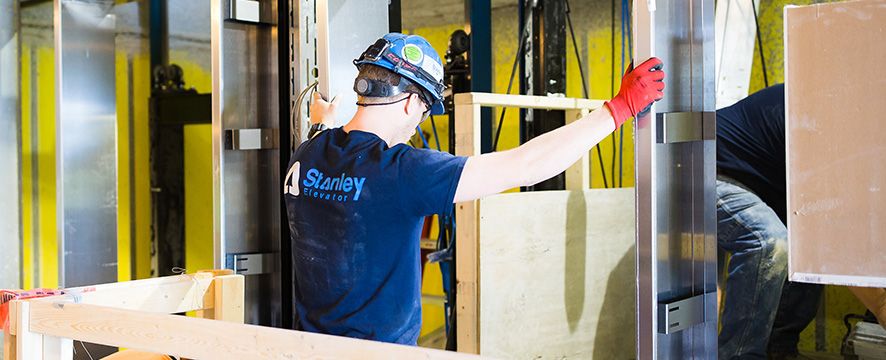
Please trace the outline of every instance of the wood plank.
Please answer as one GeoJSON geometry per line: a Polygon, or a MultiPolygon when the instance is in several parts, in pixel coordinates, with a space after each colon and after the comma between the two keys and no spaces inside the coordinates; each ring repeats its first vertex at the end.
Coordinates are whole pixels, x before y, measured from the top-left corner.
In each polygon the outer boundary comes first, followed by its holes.
{"type": "Polygon", "coordinates": [[[886,112],[886,103],[883,99],[886,77],[871,75],[869,70],[881,68],[880,60],[886,57],[886,0],[867,0],[785,8],[786,129],[787,139],[789,270],[792,280],[817,283],[876,287],[886,287],[886,247],[883,242],[886,231],[886,129],[880,120],[886,112]]]}
{"type": "Polygon", "coordinates": [[[245,319],[245,311],[244,306],[245,300],[244,275],[226,275],[217,277],[213,280],[213,291],[215,302],[213,310],[213,319],[237,323],[244,323],[245,319]]]}
{"type": "MultiPolygon", "coordinates": [[[[565,185],[567,190],[582,190],[590,187],[590,152],[586,152],[581,159],[567,169],[565,173],[565,185]]],[[[579,109],[575,110],[567,110],[565,115],[567,124],[571,123],[587,115],[590,111],[587,109],[579,109]]]]}
{"type": "Polygon", "coordinates": [[[118,309],[92,305],[67,303],[33,302],[31,309],[29,330],[43,334],[76,339],[88,342],[197,359],[293,359],[312,358],[335,359],[477,359],[472,355],[340,337],[203,319],[118,309]]]}
{"type": "Polygon", "coordinates": [[[594,109],[602,107],[604,102],[603,100],[594,100],[573,98],[540,96],[500,94],[488,93],[461,93],[455,95],[455,105],[472,105],[477,104],[487,107],[500,106],[533,109],[567,110],[582,109],[594,109]]]}
{"type": "Polygon", "coordinates": [[[479,285],[480,355],[511,359],[628,359],[634,357],[635,341],[635,233],[634,188],[573,191],[555,191],[503,194],[485,198],[480,201],[480,220],[479,267],[482,271],[479,285]]]}
{"type": "Polygon", "coordinates": [[[12,334],[12,333],[8,331],[3,331],[4,338],[3,347],[4,345],[3,354],[3,359],[17,359],[16,349],[17,343],[16,336],[12,334]]]}
{"type": "MultiPolygon", "coordinates": [[[[456,242],[456,295],[456,319],[458,326],[457,337],[458,351],[469,353],[479,353],[478,285],[480,275],[476,253],[479,239],[478,224],[479,205],[478,201],[471,201],[456,204],[456,242]]],[[[481,107],[477,105],[457,105],[455,111],[456,156],[471,156],[480,154],[480,127],[481,107]]]]}
{"type": "Polygon", "coordinates": [[[204,298],[213,280],[213,273],[196,273],[124,282],[105,284],[65,289],[71,294],[30,300],[52,302],[68,300],[88,304],[106,306],[124,309],[139,310],[160,313],[178,313],[202,309],[206,306],[211,306],[211,303],[204,305],[204,298]]]}

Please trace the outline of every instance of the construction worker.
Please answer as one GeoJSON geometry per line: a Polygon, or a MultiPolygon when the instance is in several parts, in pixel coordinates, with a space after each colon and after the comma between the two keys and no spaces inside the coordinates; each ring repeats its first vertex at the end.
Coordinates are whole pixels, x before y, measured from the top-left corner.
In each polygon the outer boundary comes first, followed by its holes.
{"type": "Polygon", "coordinates": [[[815,314],[821,289],[818,285],[794,283],[786,283],[787,271],[786,185],[785,172],[785,125],[784,86],[780,84],[759,91],[733,105],[717,111],[717,186],[718,245],[721,251],[730,252],[719,338],[719,359],[767,358],[767,351],[780,354],[795,354],[799,334],[815,314]],[[780,313],[775,327],[776,313],[780,313]]]}
{"type": "MultiPolygon", "coordinates": [[[[650,59],[625,74],[620,92],[603,107],[572,123],[538,137],[515,149],[465,158],[405,145],[421,122],[431,114],[443,114],[443,68],[438,53],[420,36],[391,33],[380,39],[353,62],[360,70],[353,87],[358,96],[358,109],[349,122],[341,128],[323,130],[319,120],[311,129],[317,134],[299,146],[292,156],[283,187],[292,239],[297,329],[308,331],[388,342],[415,345],[420,331],[421,317],[419,239],[424,216],[450,213],[454,202],[468,201],[516,187],[532,185],[561,173],[627,120],[663,96],[664,76],[659,59],[650,59]]],[[[335,106],[321,101],[312,106],[312,118],[330,117],[335,106]]]]}

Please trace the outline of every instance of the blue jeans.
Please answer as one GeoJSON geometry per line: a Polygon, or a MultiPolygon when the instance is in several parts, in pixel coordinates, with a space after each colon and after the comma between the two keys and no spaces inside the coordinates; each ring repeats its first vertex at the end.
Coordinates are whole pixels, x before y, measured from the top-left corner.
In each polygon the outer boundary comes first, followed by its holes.
{"type": "Polygon", "coordinates": [[[719,337],[719,359],[733,359],[766,358],[767,344],[779,303],[781,293],[787,274],[787,230],[775,212],[756,195],[738,183],[717,180],[718,245],[720,250],[731,253],[728,269],[719,337]]]}

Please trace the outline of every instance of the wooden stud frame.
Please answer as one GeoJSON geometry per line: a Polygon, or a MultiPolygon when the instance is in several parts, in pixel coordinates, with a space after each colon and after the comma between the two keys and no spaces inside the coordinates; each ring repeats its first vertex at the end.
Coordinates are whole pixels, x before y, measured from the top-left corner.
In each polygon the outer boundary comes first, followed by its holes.
{"type": "Polygon", "coordinates": [[[447,359],[473,359],[479,357],[472,355],[311,333],[242,324],[244,317],[244,278],[227,270],[218,270],[190,274],[69,289],[67,295],[10,302],[10,327],[4,334],[4,360],[72,359],[74,340],[132,349],[193,359],[287,359],[310,358],[339,359],[387,359],[398,358],[447,359]],[[201,318],[169,315],[195,310],[201,318]]]}
{"type": "MultiPolygon", "coordinates": [[[[456,204],[456,237],[459,244],[456,248],[457,309],[456,314],[458,327],[457,334],[458,352],[480,354],[479,285],[480,276],[478,252],[479,238],[479,201],[469,201],[456,204]]],[[[463,156],[480,155],[480,113],[482,107],[513,107],[531,109],[566,110],[566,122],[573,122],[593,110],[603,106],[604,101],[572,98],[480,93],[463,93],[455,95],[455,133],[456,155],[463,156]]],[[[590,162],[588,153],[566,171],[566,190],[587,189],[590,185],[590,162]]]]}

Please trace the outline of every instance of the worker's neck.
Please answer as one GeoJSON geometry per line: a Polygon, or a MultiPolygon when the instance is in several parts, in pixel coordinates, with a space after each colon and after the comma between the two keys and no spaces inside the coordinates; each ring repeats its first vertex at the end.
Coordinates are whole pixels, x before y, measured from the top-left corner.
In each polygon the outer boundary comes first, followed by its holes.
{"type": "Polygon", "coordinates": [[[403,136],[404,131],[403,128],[402,109],[398,109],[388,106],[375,106],[367,107],[361,106],[349,122],[343,127],[346,132],[354,130],[366,132],[374,134],[386,142],[389,147],[406,142],[408,138],[403,136]]]}

